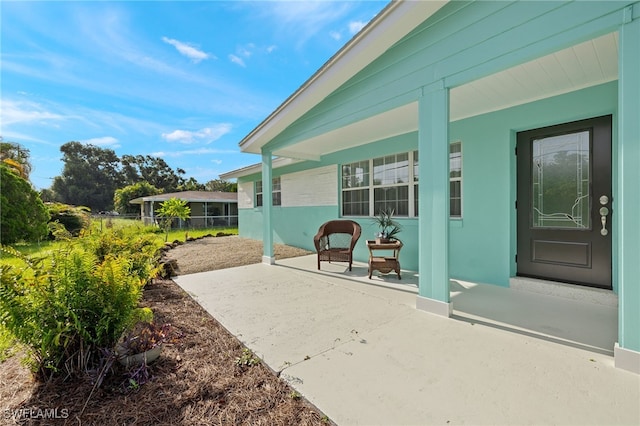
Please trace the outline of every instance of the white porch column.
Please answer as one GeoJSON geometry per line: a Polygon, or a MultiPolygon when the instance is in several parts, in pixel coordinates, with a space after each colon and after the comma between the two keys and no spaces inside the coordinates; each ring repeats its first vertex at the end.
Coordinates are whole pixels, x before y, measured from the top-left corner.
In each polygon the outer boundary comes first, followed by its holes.
{"type": "Polygon", "coordinates": [[[272,210],[272,153],[269,151],[262,151],[262,182],[263,204],[262,208],[263,218],[263,252],[262,263],[270,264],[274,264],[275,262],[273,243],[272,210]]]}
{"type": "Polygon", "coordinates": [[[416,308],[444,316],[450,316],[452,308],[450,303],[449,286],[449,156],[449,89],[444,86],[444,82],[440,82],[437,86],[425,91],[419,101],[419,127],[418,146],[420,163],[419,202],[419,293],[416,304],[416,308]]]}
{"type": "Polygon", "coordinates": [[[613,213],[617,216],[618,248],[618,291],[619,301],[618,316],[619,322],[618,341],[614,350],[616,367],[640,374],[640,219],[640,166],[640,90],[640,5],[628,6],[625,12],[625,21],[620,30],[618,98],[618,200],[614,199],[613,213]]]}

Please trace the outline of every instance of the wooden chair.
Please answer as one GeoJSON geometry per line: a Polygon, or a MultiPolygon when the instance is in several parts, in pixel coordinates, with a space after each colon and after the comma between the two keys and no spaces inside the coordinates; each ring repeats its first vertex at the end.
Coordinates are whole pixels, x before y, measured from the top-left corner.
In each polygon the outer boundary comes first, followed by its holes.
{"type": "Polygon", "coordinates": [[[320,271],[320,261],[348,262],[350,272],[352,269],[352,253],[361,234],[361,228],[359,224],[351,220],[333,220],[322,224],[314,238],[314,242],[317,252],[317,266],[320,271]]]}

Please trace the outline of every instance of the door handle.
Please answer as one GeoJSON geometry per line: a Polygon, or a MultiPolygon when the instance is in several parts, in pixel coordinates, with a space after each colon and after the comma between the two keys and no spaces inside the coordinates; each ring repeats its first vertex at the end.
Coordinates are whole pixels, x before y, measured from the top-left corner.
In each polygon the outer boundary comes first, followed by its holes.
{"type": "Polygon", "coordinates": [[[607,217],[609,210],[607,207],[601,207],[599,211],[599,212],[601,216],[601,220],[602,228],[600,232],[602,236],[604,236],[608,235],[608,230],[606,229],[607,217]]]}

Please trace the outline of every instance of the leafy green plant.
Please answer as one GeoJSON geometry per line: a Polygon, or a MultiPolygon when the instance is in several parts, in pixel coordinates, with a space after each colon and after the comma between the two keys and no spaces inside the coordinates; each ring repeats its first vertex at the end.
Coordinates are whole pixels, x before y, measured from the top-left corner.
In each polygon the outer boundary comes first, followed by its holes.
{"type": "Polygon", "coordinates": [[[131,262],[131,272],[146,282],[151,278],[157,277],[161,270],[158,265],[158,261],[160,257],[159,251],[163,243],[155,235],[151,234],[141,233],[139,229],[135,227],[112,227],[99,232],[95,232],[83,238],[82,244],[95,254],[100,261],[104,261],[109,254],[117,253],[120,256],[128,258],[131,262]]]}
{"type": "Polygon", "coordinates": [[[291,391],[289,395],[291,399],[296,400],[298,400],[302,398],[302,395],[298,392],[294,390],[292,391],[291,391]]]}
{"type": "Polygon", "coordinates": [[[4,327],[0,323],[0,363],[11,357],[17,350],[17,342],[13,335],[4,327]]]}
{"type": "Polygon", "coordinates": [[[396,239],[396,235],[401,231],[401,227],[399,223],[394,219],[394,209],[388,209],[386,210],[381,210],[377,216],[373,218],[373,222],[378,226],[380,230],[377,237],[391,240],[396,239]]]}
{"type": "Polygon", "coordinates": [[[241,357],[237,358],[235,362],[237,366],[242,367],[250,367],[259,364],[260,360],[256,357],[255,357],[253,352],[247,348],[244,348],[241,357]]]}
{"type": "Polygon", "coordinates": [[[64,237],[74,236],[78,236],[82,230],[87,228],[90,223],[90,210],[86,207],[77,207],[66,204],[54,202],[55,203],[45,203],[51,217],[49,224],[50,238],[54,238],[58,239],[58,235],[62,234],[60,226],[68,233],[64,237]],[[55,231],[59,232],[57,235],[55,231]]]}
{"type": "Polygon", "coordinates": [[[191,212],[190,207],[187,206],[187,201],[174,198],[164,201],[161,206],[157,211],[157,216],[162,218],[161,226],[165,231],[165,243],[168,239],[168,234],[174,219],[187,220],[190,216],[191,212]]]}
{"type": "Polygon", "coordinates": [[[10,331],[28,350],[32,368],[38,377],[45,379],[49,376],[63,372],[67,375],[80,374],[99,362],[101,348],[112,348],[125,330],[132,326],[142,315],[138,307],[144,285],[152,276],[154,270],[153,262],[157,252],[151,247],[157,247],[160,243],[156,237],[154,244],[141,242],[139,236],[124,233],[95,239],[84,238],[63,244],[60,248],[49,253],[47,258],[28,257],[9,247],[0,246],[1,251],[21,260],[21,265],[2,263],[0,267],[0,323],[10,331]]]}
{"type": "Polygon", "coordinates": [[[0,162],[0,241],[4,244],[12,244],[22,241],[38,241],[47,235],[47,223],[49,219],[49,214],[38,194],[32,187],[30,183],[9,168],[4,162],[0,162]]]}

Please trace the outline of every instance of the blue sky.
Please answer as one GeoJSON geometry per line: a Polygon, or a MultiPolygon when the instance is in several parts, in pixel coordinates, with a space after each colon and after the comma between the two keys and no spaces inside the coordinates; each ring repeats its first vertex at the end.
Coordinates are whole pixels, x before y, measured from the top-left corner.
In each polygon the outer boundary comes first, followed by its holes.
{"type": "Polygon", "coordinates": [[[386,5],[386,1],[315,2],[305,1],[211,1],[59,2],[1,1],[0,6],[1,28],[1,84],[0,133],[4,141],[18,142],[30,150],[33,167],[31,180],[38,189],[50,187],[52,177],[60,175],[63,167],[59,147],[69,141],[78,141],[112,149],[118,154],[161,156],[173,169],[180,167],[201,183],[214,179],[221,173],[258,162],[260,157],[240,153],[237,143],[305,81],[386,5]]]}

